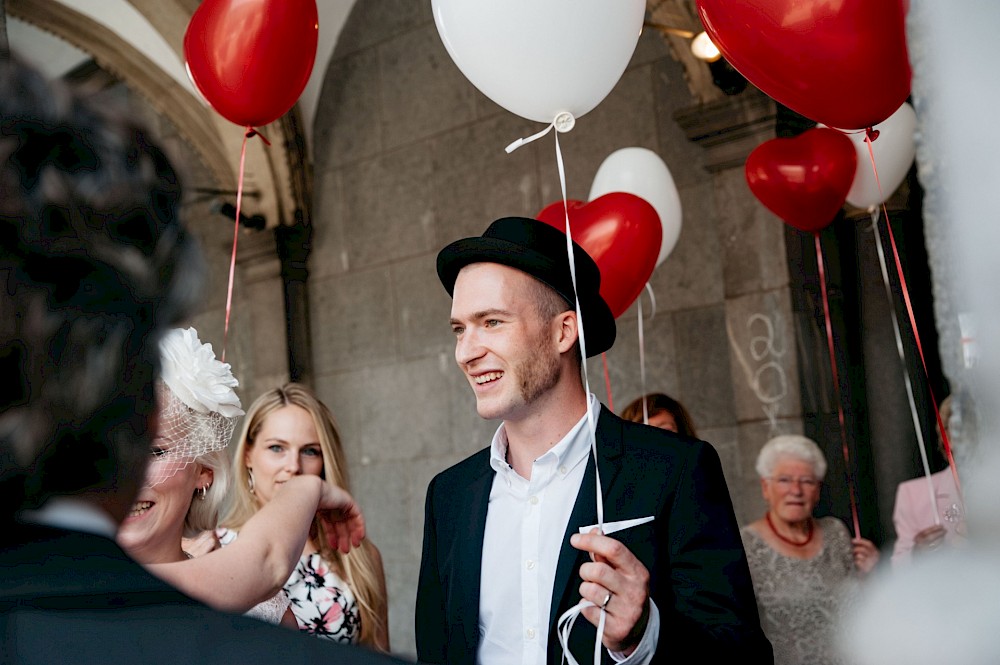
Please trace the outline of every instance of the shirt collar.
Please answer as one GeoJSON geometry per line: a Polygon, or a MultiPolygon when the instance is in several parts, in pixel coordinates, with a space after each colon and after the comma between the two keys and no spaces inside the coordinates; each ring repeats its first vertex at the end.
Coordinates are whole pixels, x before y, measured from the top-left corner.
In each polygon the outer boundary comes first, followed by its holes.
{"type": "MultiPolygon", "coordinates": [[[[567,469],[572,468],[585,459],[590,452],[590,445],[591,439],[589,434],[588,416],[585,412],[581,418],[562,439],[539,459],[554,456],[557,462],[556,466],[567,469]]],[[[506,460],[507,450],[509,446],[505,426],[502,422],[491,441],[490,464],[495,471],[502,474],[514,472],[506,460]]],[[[592,392],[588,397],[588,406],[593,418],[595,428],[600,412],[601,404],[592,392]]]]}
{"type": "Polygon", "coordinates": [[[118,528],[113,519],[103,510],[90,502],[70,496],[55,496],[48,499],[42,507],[36,510],[26,510],[19,513],[18,518],[21,522],[94,534],[114,539],[118,528]]]}

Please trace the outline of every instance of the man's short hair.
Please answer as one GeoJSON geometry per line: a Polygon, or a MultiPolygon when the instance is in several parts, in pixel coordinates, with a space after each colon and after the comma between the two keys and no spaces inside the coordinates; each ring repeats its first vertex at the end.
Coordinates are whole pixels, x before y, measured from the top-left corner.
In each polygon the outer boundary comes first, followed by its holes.
{"type": "Polygon", "coordinates": [[[51,495],[116,489],[124,474],[141,474],[149,455],[149,426],[155,407],[153,384],[158,368],[159,333],[188,313],[199,292],[204,267],[198,249],[178,220],[181,186],[167,158],[134,126],[84,102],[60,84],[51,83],[10,56],[0,53],[0,285],[0,371],[4,377],[0,391],[0,495],[10,510],[38,505],[51,495]]]}

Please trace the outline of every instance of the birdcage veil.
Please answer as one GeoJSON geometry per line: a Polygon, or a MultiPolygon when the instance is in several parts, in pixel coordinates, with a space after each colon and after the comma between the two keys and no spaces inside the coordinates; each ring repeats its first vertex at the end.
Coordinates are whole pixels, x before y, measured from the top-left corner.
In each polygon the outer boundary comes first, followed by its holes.
{"type": "Polygon", "coordinates": [[[244,415],[239,398],[233,389],[239,385],[229,365],[216,359],[211,344],[202,344],[193,328],[171,330],[160,343],[162,369],[161,382],[158,387],[159,408],[158,429],[152,452],[154,459],[147,473],[147,484],[153,486],[166,480],[207,453],[223,449],[228,445],[240,416],[244,415]]]}

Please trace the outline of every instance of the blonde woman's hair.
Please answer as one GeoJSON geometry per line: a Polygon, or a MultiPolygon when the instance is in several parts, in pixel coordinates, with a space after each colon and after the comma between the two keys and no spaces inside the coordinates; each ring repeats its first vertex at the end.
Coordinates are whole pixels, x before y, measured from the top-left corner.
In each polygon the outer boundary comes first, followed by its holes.
{"type": "Polygon", "coordinates": [[[201,498],[201,488],[196,489],[196,495],[192,501],[185,520],[184,537],[191,537],[205,530],[214,530],[219,524],[218,518],[228,494],[229,486],[230,465],[225,449],[209,452],[195,459],[195,462],[213,470],[213,480],[210,486],[205,487],[204,498],[201,498]]]}
{"type": "MultiPolygon", "coordinates": [[[[249,491],[249,476],[245,461],[247,450],[252,447],[266,419],[272,412],[287,406],[297,406],[308,412],[312,417],[318,436],[323,459],[322,476],[327,482],[350,491],[347,467],[337,426],[329,408],[318,399],[308,387],[295,383],[288,383],[259,396],[249,408],[233,456],[233,475],[230,502],[221,523],[226,527],[238,530],[259,508],[256,498],[249,491]]],[[[324,560],[337,564],[359,605],[361,616],[361,643],[374,647],[388,643],[388,628],[382,617],[386,616],[387,600],[383,595],[376,550],[367,540],[345,555],[329,547],[319,518],[312,523],[316,546],[324,560]]]]}

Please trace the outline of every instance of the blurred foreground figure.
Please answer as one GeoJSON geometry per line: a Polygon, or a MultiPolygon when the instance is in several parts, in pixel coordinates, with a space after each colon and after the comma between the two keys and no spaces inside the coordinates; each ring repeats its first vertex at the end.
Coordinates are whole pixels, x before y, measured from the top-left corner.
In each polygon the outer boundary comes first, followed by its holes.
{"type": "Polygon", "coordinates": [[[3,501],[4,546],[0,554],[0,636],[4,662],[145,663],[302,662],[375,663],[391,661],[364,651],[331,646],[261,622],[213,611],[147,573],[114,543],[115,532],[135,499],[149,461],[156,411],[154,392],[160,334],[190,310],[202,278],[199,253],[177,219],[181,191],[167,159],[134,128],[104,115],[0,52],[0,332],[0,497],[3,501]]]}
{"type": "Polygon", "coordinates": [[[976,422],[975,436],[967,441],[976,448],[973,459],[960,467],[966,510],[967,542],[961,547],[943,547],[914,556],[911,564],[879,577],[867,592],[868,602],[851,616],[843,644],[862,665],[938,665],[942,663],[981,665],[1000,663],[1000,603],[997,598],[1000,587],[1000,386],[1000,311],[997,304],[999,226],[994,219],[1000,199],[999,131],[993,116],[1000,103],[1000,87],[986,83],[968,68],[969,62],[997,60],[996,26],[1000,24],[1000,4],[981,0],[961,0],[946,4],[929,0],[912,0],[908,3],[907,40],[913,71],[913,97],[917,120],[917,169],[924,189],[923,212],[944,373],[956,395],[963,397],[963,420],[976,422]]]}

